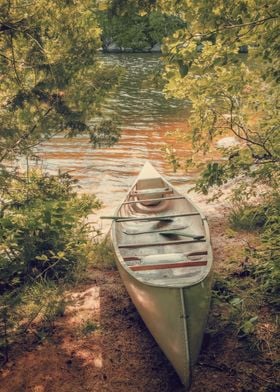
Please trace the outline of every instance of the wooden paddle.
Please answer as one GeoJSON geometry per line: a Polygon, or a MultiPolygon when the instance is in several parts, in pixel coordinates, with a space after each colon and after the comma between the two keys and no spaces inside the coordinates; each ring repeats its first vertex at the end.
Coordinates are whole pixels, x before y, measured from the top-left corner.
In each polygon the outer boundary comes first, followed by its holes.
{"type": "Polygon", "coordinates": [[[138,235],[143,234],[165,232],[175,230],[179,230],[184,229],[188,227],[187,225],[183,226],[178,226],[179,225],[166,229],[161,228],[159,229],[149,230],[143,231],[139,231],[135,229],[136,230],[123,230],[124,233],[128,235],[138,235]]]}
{"type": "Polygon", "coordinates": [[[135,221],[139,220],[144,221],[153,221],[155,220],[167,222],[173,222],[173,219],[168,217],[156,217],[138,218],[134,218],[126,217],[122,218],[121,216],[101,216],[100,219],[107,219],[114,220],[122,222],[129,221],[135,221]]]}

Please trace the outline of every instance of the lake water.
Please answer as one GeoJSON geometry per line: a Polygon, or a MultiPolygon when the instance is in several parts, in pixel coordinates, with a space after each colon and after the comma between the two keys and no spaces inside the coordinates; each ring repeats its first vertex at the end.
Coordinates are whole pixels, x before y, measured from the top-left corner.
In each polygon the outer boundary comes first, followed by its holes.
{"type": "Polygon", "coordinates": [[[186,119],[188,118],[189,108],[187,104],[174,100],[167,100],[156,81],[155,74],[161,72],[160,55],[156,54],[111,54],[101,55],[102,61],[112,66],[121,66],[124,70],[119,88],[108,98],[103,106],[103,110],[108,117],[118,114],[122,124],[122,136],[118,143],[111,148],[93,149],[86,138],[80,137],[71,140],[60,137],[55,138],[45,144],[40,150],[40,154],[44,160],[44,165],[51,171],[55,171],[59,168],[68,172],[79,179],[83,191],[95,193],[103,202],[105,208],[112,209],[120,202],[128,188],[146,160],[150,160],[159,171],[168,177],[171,182],[181,187],[186,185],[186,181],[190,178],[181,171],[174,173],[171,166],[167,163],[163,149],[169,142],[175,147],[179,155],[187,157],[191,150],[190,146],[176,142],[166,133],[179,129],[186,128],[186,119]]]}

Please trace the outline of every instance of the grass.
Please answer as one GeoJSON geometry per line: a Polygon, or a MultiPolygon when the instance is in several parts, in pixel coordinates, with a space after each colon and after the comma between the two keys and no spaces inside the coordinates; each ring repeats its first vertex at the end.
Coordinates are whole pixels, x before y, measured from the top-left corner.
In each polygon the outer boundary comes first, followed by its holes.
{"type": "Polygon", "coordinates": [[[274,364],[277,362],[276,352],[279,347],[279,336],[277,332],[279,328],[279,321],[275,314],[275,309],[267,302],[265,286],[261,284],[255,274],[259,261],[252,257],[248,257],[248,249],[244,247],[235,248],[234,259],[231,255],[231,263],[226,262],[226,267],[222,266],[215,274],[213,290],[212,309],[210,319],[209,330],[210,334],[217,335],[227,333],[247,348],[249,354],[257,353],[274,364]]]}
{"type": "Polygon", "coordinates": [[[109,238],[105,238],[104,240],[94,246],[92,260],[93,260],[92,264],[93,266],[107,270],[112,270],[116,269],[115,258],[114,250],[109,238]]]}
{"type": "Polygon", "coordinates": [[[85,320],[81,326],[80,330],[82,335],[86,336],[100,329],[100,327],[97,323],[92,321],[93,320],[87,319],[89,320],[85,320]]]}

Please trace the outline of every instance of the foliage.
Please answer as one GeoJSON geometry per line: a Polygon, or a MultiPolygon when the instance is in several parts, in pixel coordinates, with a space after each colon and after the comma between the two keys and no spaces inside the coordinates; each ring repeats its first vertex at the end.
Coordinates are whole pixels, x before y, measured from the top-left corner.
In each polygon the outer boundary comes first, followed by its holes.
{"type": "Polygon", "coordinates": [[[267,301],[277,309],[280,305],[279,299],[280,289],[280,254],[279,247],[280,225],[280,201],[278,193],[265,202],[253,205],[249,204],[246,205],[242,204],[231,213],[230,220],[231,225],[236,229],[241,230],[252,231],[257,230],[260,236],[260,244],[256,247],[247,247],[247,255],[254,260],[254,264],[250,269],[250,273],[256,280],[259,284],[259,289],[265,296],[267,301]]]}
{"type": "Polygon", "coordinates": [[[97,51],[101,45],[100,36],[101,31],[96,18],[97,6],[90,0],[79,2],[64,0],[60,2],[41,0],[35,2],[14,0],[6,1],[0,0],[0,173],[0,328],[0,343],[5,347],[4,360],[7,360],[7,348],[12,337],[24,325],[28,326],[34,318],[49,322],[64,308],[60,288],[84,267],[89,250],[90,225],[84,221],[86,216],[101,204],[93,197],[79,196],[74,191],[75,182],[66,174],[55,176],[28,170],[26,174],[17,170],[15,161],[24,156],[34,156],[34,147],[59,133],[67,137],[74,137],[80,133],[87,134],[93,146],[113,143],[120,137],[117,124],[101,119],[100,104],[107,94],[118,82],[118,70],[107,67],[99,60],[97,51]],[[88,120],[98,117],[98,126],[88,120]]]}
{"type": "Polygon", "coordinates": [[[0,147],[0,163],[5,159],[10,159],[17,155],[30,153],[32,147],[60,132],[73,137],[79,133],[85,133],[89,131],[88,119],[98,113],[100,103],[106,94],[118,80],[117,72],[98,63],[97,50],[101,45],[99,37],[101,32],[96,19],[96,10],[92,1],[88,0],[79,3],[65,0],[59,2],[42,0],[34,2],[13,0],[8,2],[0,1],[0,66],[1,72],[0,95],[1,104],[0,117],[1,126],[0,147]]]}
{"type": "Polygon", "coordinates": [[[230,216],[229,221],[231,225],[234,229],[250,231],[262,228],[265,224],[266,220],[266,216],[264,206],[254,205],[247,204],[249,205],[243,205],[236,208],[231,212],[230,216]]]}
{"type": "Polygon", "coordinates": [[[115,261],[115,257],[113,247],[109,238],[110,237],[106,237],[104,240],[96,244],[95,243],[94,252],[94,266],[100,267],[101,265],[102,269],[108,269],[110,270],[116,268],[115,261]]]}
{"type": "Polygon", "coordinates": [[[190,120],[194,147],[196,152],[202,151],[206,153],[220,136],[232,133],[239,142],[238,147],[222,149],[221,153],[223,158],[220,162],[210,163],[197,185],[197,189],[206,193],[208,189],[214,185],[220,185],[237,176],[251,176],[253,183],[263,184],[276,189],[279,185],[280,142],[279,123],[279,72],[277,63],[279,50],[279,2],[275,0],[268,3],[264,1],[248,1],[240,0],[230,4],[225,1],[213,2],[180,0],[175,3],[170,1],[159,2],[163,11],[178,15],[186,23],[186,27],[176,32],[165,41],[165,52],[167,56],[165,77],[167,81],[167,94],[192,101],[192,112],[190,120]],[[245,48],[249,49],[247,54],[239,53],[245,48]]]}
{"type": "Polygon", "coordinates": [[[192,106],[190,121],[194,151],[193,160],[188,159],[188,165],[194,163],[200,165],[201,151],[205,154],[210,150],[217,148],[220,159],[206,163],[195,189],[206,194],[211,187],[220,187],[227,182],[235,180],[237,187],[234,194],[234,201],[238,207],[232,212],[231,221],[235,227],[260,231],[262,245],[254,251],[254,257],[259,260],[255,268],[256,275],[260,281],[263,290],[274,294],[272,301],[276,304],[279,291],[279,232],[280,228],[279,215],[280,155],[279,98],[280,98],[278,57],[280,45],[279,34],[279,16],[280,6],[278,1],[248,1],[240,0],[230,3],[223,0],[216,2],[181,0],[174,2],[166,0],[158,3],[163,11],[180,17],[187,26],[179,30],[165,40],[166,66],[165,74],[167,94],[190,101],[192,106]],[[234,146],[221,148],[217,142],[221,137],[233,135],[235,140],[234,146]],[[247,201],[248,197],[256,201],[255,205],[250,205],[247,201]]]}
{"type": "Polygon", "coordinates": [[[163,152],[168,163],[172,166],[173,170],[174,174],[180,166],[180,164],[176,153],[176,149],[175,149],[172,147],[167,146],[162,148],[162,152],[163,152]]]}
{"type": "Polygon", "coordinates": [[[102,30],[102,34],[103,48],[106,49],[111,42],[122,48],[129,48],[135,51],[150,48],[157,43],[161,43],[164,37],[172,33],[184,25],[180,19],[174,15],[169,16],[155,9],[156,1],[136,1],[126,0],[121,2],[112,0],[109,4],[108,9],[100,12],[99,19],[102,30]]]}
{"type": "Polygon", "coordinates": [[[86,336],[96,331],[100,328],[98,324],[97,323],[92,321],[93,320],[87,319],[89,320],[85,320],[81,326],[81,334],[85,336],[86,336]]]}
{"type": "Polygon", "coordinates": [[[217,274],[215,278],[215,283],[213,289],[213,302],[212,307],[218,312],[220,319],[218,323],[216,319],[217,326],[227,333],[229,330],[240,340],[245,340],[251,346],[259,346],[260,342],[258,341],[257,330],[259,318],[256,314],[260,311],[262,302],[261,299],[261,293],[257,291],[257,284],[250,275],[241,277],[238,273],[231,271],[231,279],[229,279],[217,274]]]}
{"type": "Polygon", "coordinates": [[[88,214],[94,209],[98,208],[100,204],[94,196],[78,196],[72,187],[77,183],[66,174],[55,176],[45,174],[32,170],[28,178],[11,179],[9,190],[10,200],[5,200],[1,207],[0,226],[0,235],[2,240],[0,246],[0,325],[0,340],[5,340],[7,335],[14,335],[15,330],[25,328],[35,319],[43,320],[46,324],[51,324],[55,316],[63,312],[63,305],[62,288],[66,281],[72,280],[77,270],[86,265],[87,257],[91,247],[90,236],[90,227],[85,220],[88,214]]]}
{"type": "Polygon", "coordinates": [[[79,197],[72,190],[73,182],[66,173],[58,176],[41,175],[32,171],[29,178],[20,182],[13,181],[9,191],[12,201],[4,204],[1,212],[0,233],[2,240],[0,247],[0,292],[25,283],[40,276],[57,279],[65,275],[77,261],[81,247],[86,240],[87,226],[81,226],[80,222],[93,208],[97,208],[99,204],[94,197],[85,196],[79,197]]]}
{"type": "Polygon", "coordinates": [[[230,221],[235,228],[250,230],[259,230],[260,234],[261,244],[256,248],[248,248],[247,252],[249,256],[253,258],[256,262],[251,272],[260,285],[259,286],[266,295],[267,300],[276,307],[280,306],[279,296],[280,292],[280,251],[279,247],[280,225],[280,199],[278,194],[273,196],[265,203],[253,206],[251,205],[243,206],[234,212],[230,217],[230,221]]]}

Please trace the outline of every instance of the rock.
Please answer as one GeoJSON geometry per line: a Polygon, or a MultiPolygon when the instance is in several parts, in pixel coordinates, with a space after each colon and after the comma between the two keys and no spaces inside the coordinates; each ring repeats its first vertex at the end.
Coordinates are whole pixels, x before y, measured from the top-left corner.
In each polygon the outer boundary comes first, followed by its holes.
{"type": "Polygon", "coordinates": [[[121,48],[116,45],[115,43],[112,43],[108,45],[106,49],[107,52],[117,53],[121,52],[121,48]]]}
{"type": "Polygon", "coordinates": [[[220,139],[216,144],[216,146],[219,148],[228,148],[236,146],[240,144],[240,142],[234,137],[227,137],[220,139]]]}
{"type": "Polygon", "coordinates": [[[158,43],[154,45],[150,50],[152,52],[161,52],[161,44],[158,43]]]}
{"type": "Polygon", "coordinates": [[[121,48],[121,52],[128,53],[132,53],[133,51],[133,49],[131,48],[121,47],[120,50],[121,48]]]}

